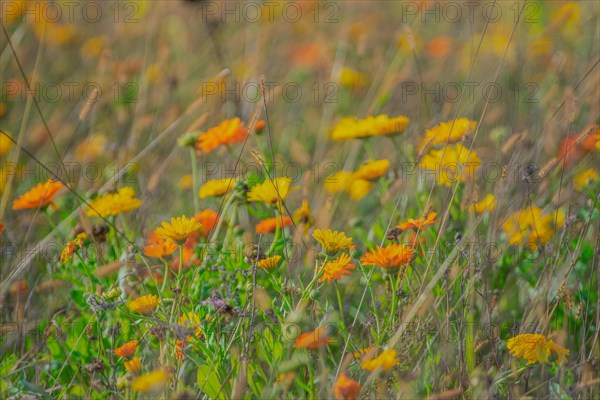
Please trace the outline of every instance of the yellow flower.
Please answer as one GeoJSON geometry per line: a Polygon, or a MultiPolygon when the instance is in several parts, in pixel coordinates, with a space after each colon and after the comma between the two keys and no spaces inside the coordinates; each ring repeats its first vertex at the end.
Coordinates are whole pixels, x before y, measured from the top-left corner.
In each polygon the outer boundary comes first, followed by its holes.
{"type": "Polygon", "coordinates": [[[131,187],[124,187],[119,189],[117,193],[110,193],[97,198],[90,202],[87,212],[87,216],[99,216],[105,218],[109,216],[114,216],[131,211],[140,207],[142,203],[142,201],[136,198],[134,191],[131,187]]]}
{"type": "Polygon", "coordinates": [[[493,211],[496,205],[496,201],[495,196],[491,194],[487,194],[483,199],[470,206],[470,211],[474,211],[475,213],[480,214],[487,212],[493,211]]]}
{"type": "Polygon", "coordinates": [[[133,359],[124,362],[124,365],[127,371],[132,374],[136,374],[140,372],[141,370],[141,363],[139,358],[138,357],[134,357],[133,359]]]}
{"type": "Polygon", "coordinates": [[[344,67],[341,72],[339,81],[342,86],[349,88],[360,88],[365,86],[367,82],[366,75],[353,69],[348,67],[344,67]]]}
{"type": "Polygon", "coordinates": [[[291,189],[290,186],[292,182],[291,178],[285,177],[279,177],[272,180],[268,179],[263,182],[252,187],[248,193],[248,201],[253,202],[262,202],[266,204],[274,204],[278,203],[279,198],[284,201],[291,189]]]}
{"type": "Polygon", "coordinates": [[[257,265],[261,268],[265,269],[269,269],[273,268],[278,264],[282,257],[278,255],[268,257],[259,261],[257,265]]]}
{"type": "Polygon", "coordinates": [[[536,249],[538,242],[542,244],[546,243],[554,233],[553,226],[561,226],[564,221],[564,213],[558,209],[554,215],[543,215],[541,209],[537,207],[531,207],[511,214],[502,226],[508,238],[509,244],[514,245],[525,242],[531,247],[536,249]]]}
{"type": "Polygon", "coordinates": [[[382,351],[380,355],[374,358],[373,359],[374,351],[372,350],[368,350],[361,360],[361,364],[362,368],[368,371],[372,372],[376,370],[387,371],[393,368],[399,361],[396,350],[392,349],[389,349],[382,351]]]}
{"type": "Polygon", "coordinates": [[[303,200],[301,207],[293,213],[293,218],[297,224],[303,224],[305,228],[305,233],[313,224],[314,220],[311,214],[311,210],[309,204],[307,200],[303,200]]]}
{"type": "Polygon", "coordinates": [[[386,173],[390,166],[390,162],[386,159],[381,159],[383,160],[370,161],[360,166],[358,170],[353,173],[353,178],[358,179],[368,180],[369,181],[374,180],[382,176],[386,173]]]}
{"type": "Polygon", "coordinates": [[[352,182],[347,191],[351,199],[357,201],[363,199],[367,195],[374,185],[372,182],[362,179],[357,179],[352,182]]]}
{"type": "Polygon", "coordinates": [[[211,196],[220,196],[225,194],[233,190],[235,183],[235,178],[224,178],[222,179],[213,179],[206,182],[199,190],[198,195],[201,198],[205,198],[211,196]]]}
{"type": "Polygon", "coordinates": [[[330,229],[318,229],[314,231],[313,236],[321,245],[326,253],[333,255],[343,249],[350,248],[353,244],[352,238],[347,237],[344,232],[334,231],[330,229]]]}
{"type": "Polygon", "coordinates": [[[194,218],[188,218],[184,215],[179,217],[172,217],[170,222],[162,222],[160,227],[156,228],[155,232],[158,237],[165,239],[169,239],[181,246],[192,233],[199,231],[202,227],[201,223],[194,218]]]}
{"type": "Polygon", "coordinates": [[[9,139],[13,137],[10,133],[3,130],[9,137],[10,135],[10,138],[6,136],[4,133],[0,133],[0,156],[3,156],[7,154],[13,146],[14,145],[13,140],[9,139]]]}
{"type": "MultiPolygon", "coordinates": [[[[203,331],[202,331],[200,319],[197,313],[193,312],[188,312],[181,315],[178,320],[178,325],[193,330],[196,337],[200,340],[203,336],[203,331]]],[[[187,339],[191,341],[191,338],[187,339]]]]}
{"type": "Polygon", "coordinates": [[[549,361],[548,357],[550,356],[552,352],[556,353],[559,363],[567,362],[566,355],[568,355],[570,351],[563,347],[548,339],[544,335],[538,334],[521,334],[512,338],[507,341],[507,348],[513,356],[525,359],[528,364],[541,363],[545,363],[549,361]]]}
{"type": "Polygon", "coordinates": [[[421,168],[426,170],[435,171],[437,184],[442,184],[449,187],[453,183],[458,181],[463,182],[467,180],[473,180],[475,173],[481,162],[474,151],[469,152],[469,150],[460,144],[448,145],[444,153],[444,149],[436,150],[432,150],[422,158],[419,164],[421,168]]]}
{"type": "Polygon", "coordinates": [[[394,243],[384,247],[376,246],[376,248],[368,252],[361,258],[361,262],[365,265],[376,265],[385,269],[396,268],[407,264],[414,258],[414,252],[413,248],[405,245],[394,243]]]}
{"type": "Polygon", "coordinates": [[[340,257],[332,261],[326,263],[323,268],[323,274],[319,280],[319,282],[327,281],[328,284],[330,284],[332,280],[339,280],[345,275],[350,275],[351,271],[355,269],[354,265],[350,263],[351,259],[349,255],[343,253],[340,257]]]}
{"type": "Polygon", "coordinates": [[[576,176],[574,180],[574,185],[576,190],[581,192],[588,186],[595,182],[598,182],[599,178],[600,178],[598,173],[595,169],[591,168],[587,169],[576,176]]]}
{"type": "Polygon", "coordinates": [[[352,182],[353,177],[353,173],[345,171],[338,171],[333,175],[325,179],[324,184],[326,190],[331,193],[337,193],[343,191],[347,191],[350,186],[352,182]]]}
{"type": "Polygon", "coordinates": [[[97,158],[102,155],[105,151],[107,143],[107,139],[104,135],[98,134],[89,137],[82,141],[75,149],[75,158],[79,161],[95,160],[97,158]]]}
{"type": "Polygon", "coordinates": [[[334,140],[342,140],[371,137],[375,136],[390,135],[403,132],[410,121],[407,117],[402,116],[391,118],[384,114],[375,117],[371,116],[359,120],[353,117],[344,118],[340,120],[332,130],[331,137],[334,140]]]}
{"type": "Polygon", "coordinates": [[[169,372],[162,370],[157,370],[147,374],[139,376],[133,381],[131,385],[132,389],[138,392],[147,393],[152,393],[157,392],[163,390],[166,386],[169,380],[171,375],[169,372]]]}
{"type": "Polygon", "coordinates": [[[129,303],[128,307],[132,310],[137,312],[143,315],[148,316],[153,313],[157,306],[160,300],[157,296],[153,295],[145,295],[137,298],[129,303]]]}
{"type": "Polygon", "coordinates": [[[477,125],[476,121],[473,121],[466,118],[459,118],[453,121],[443,122],[425,132],[425,136],[419,146],[419,151],[428,145],[445,144],[446,142],[451,143],[458,141],[468,134],[474,131],[477,125]]]}

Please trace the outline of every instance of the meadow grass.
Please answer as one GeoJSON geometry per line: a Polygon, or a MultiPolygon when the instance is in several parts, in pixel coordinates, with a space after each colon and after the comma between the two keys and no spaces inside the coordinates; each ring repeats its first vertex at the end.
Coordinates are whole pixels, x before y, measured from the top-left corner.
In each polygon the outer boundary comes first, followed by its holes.
{"type": "Polygon", "coordinates": [[[591,1],[371,2],[350,1],[298,2],[187,1],[53,2],[23,0],[2,2],[0,44],[0,240],[2,262],[0,266],[0,398],[90,398],[253,399],[338,398],[459,399],[598,398],[600,381],[599,303],[600,255],[599,4],[591,1]]]}

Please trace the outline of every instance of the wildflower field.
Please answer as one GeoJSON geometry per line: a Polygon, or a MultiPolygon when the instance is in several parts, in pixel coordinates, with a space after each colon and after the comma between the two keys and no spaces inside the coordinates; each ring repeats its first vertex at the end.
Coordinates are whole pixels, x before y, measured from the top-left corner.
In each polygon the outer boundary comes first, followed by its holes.
{"type": "Polygon", "coordinates": [[[138,1],[0,1],[0,398],[5,399],[507,399],[600,399],[600,3],[593,1],[284,1],[138,1]]]}

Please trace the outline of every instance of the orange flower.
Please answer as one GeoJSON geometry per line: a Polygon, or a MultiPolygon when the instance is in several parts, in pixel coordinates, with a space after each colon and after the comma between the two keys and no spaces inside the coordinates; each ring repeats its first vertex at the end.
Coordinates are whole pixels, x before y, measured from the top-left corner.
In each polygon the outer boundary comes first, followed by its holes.
{"type": "Polygon", "coordinates": [[[426,47],[426,51],[430,57],[435,58],[443,58],[451,52],[452,40],[449,36],[439,36],[428,43],[426,47]]]}
{"type": "Polygon", "coordinates": [[[431,211],[425,216],[423,216],[418,219],[409,218],[406,222],[401,223],[397,225],[397,229],[398,228],[402,230],[412,229],[422,231],[424,227],[435,224],[437,222],[435,219],[438,213],[431,211]]]}
{"type": "Polygon", "coordinates": [[[202,233],[201,233],[203,237],[207,237],[214,227],[218,224],[219,218],[218,214],[215,210],[208,209],[199,212],[193,216],[197,221],[201,223],[202,227],[202,233]]]}
{"type": "Polygon", "coordinates": [[[196,144],[196,149],[204,153],[209,153],[218,147],[225,144],[233,144],[243,142],[246,138],[248,134],[248,130],[244,126],[243,122],[241,122],[239,118],[235,118],[223,121],[218,125],[201,134],[198,138],[196,144]]]}
{"type": "Polygon", "coordinates": [[[329,337],[323,327],[321,327],[309,332],[303,333],[296,339],[295,346],[296,349],[304,349],[304,348],[312,350],[318,349],[320,347],[325,346],[332,342],[332,338],[329,337]]]}
{"type": "Polygon", "coordinates": [[[349,255],[343,253],[340,257],[332,261],[327,262],[323,268],[323,274],[319,280],[319,282],[327,281],[328,284],[330,284],[332,280],[339,280],[345,275],[350,275],[351,271],[355,269],[354,265],[350,263],[351,259],[349,255]]]}
{"type": "Polygon", "coordinates": [[[1,236],[6,227],[7,226],[3,223],[0,223],[0,236],[1,236]]]}
{"type": "Polygon", "coordinates": [[[179,361],[183,361],[184,357],[184,351],[187,345],[187,342],[177,339],[176,342],[175,347],[175,351],[176,357],[179,361]]]}
{"type": "Polygon", "coordinates": [[[571,135],[560,142],[558,153],[558,158],[561,164],[563,163],[567,166],[571,165],[585,154],[585,150],[580,143],[577,143],[577,139],[576,135],[571,135]]]}
{"type": "Polygon", "coordinates": [[[359,383],[353,379],[349,378],[342,372],[338,378],[333,388],[333,392],[336,399],[343,400],[353,400],[358,398],[360,391],[361,387],[359,383]]]}
{"type": "Polygon", "coordinates": [[[162,259],[174,253],[178,247],[172,240],[168,239],[161,238],[154,232],[152,232],[148,241],[148,245],[144,247],[144,254],[149,257],[158,258],[162,259]]]}
{"type": "Polygon", "coordinates": [[[115,354],[123,358],[129,358],[133,356],[137,347],[138,343],[138,341],[130,341],[115,349],[115,354]]]}
{"type": "Polygon", "coordinates": [[[63,188],[64,185],[60,182],[53,181],[49,179],[46,183],[40,183],[13,201],[13,209],[16,210],[31,209],[42,208],[49,205],[56,209],[56,207],[53,202],[54,197],[59,190],[63,188]]]}
{"type": "Polygon", "coordinates": [[[396,268],[409,263],[412,259],[414,255],[414,251],[413,248],[400,244],[392,244],[385,247],[376,246],[376,249],[366,253],[361,259],[361,262],[365,265],[377,265],[385,269],[396,268]]]}
{"type": "MultiPolygon", "coordinates": [[[[281,227],[282,217],[277,217],[275,218],[269,218],[261,221],[257,224],[255,229],[257,234],[266,234],[276,231],[277,226],[281,227]]],[[[284,227],[288,226],[292,224],[292,218],[285,216],[283,219],[283,225],[284,227]]]]}

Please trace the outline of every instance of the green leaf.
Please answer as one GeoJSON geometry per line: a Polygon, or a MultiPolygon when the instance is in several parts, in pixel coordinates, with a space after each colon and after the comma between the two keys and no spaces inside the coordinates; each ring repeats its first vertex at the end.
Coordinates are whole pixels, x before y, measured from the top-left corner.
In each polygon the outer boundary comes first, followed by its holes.
{"type": "Polygon", "coordinates": [[[197,382],[201,391],[213,399],[221,398],[225,398],[225,394],[222,389],[220,394],[221,385],[218,375],[215,370],[208,365],[203,365],[198,368],[197,375],[197,382]]]}

